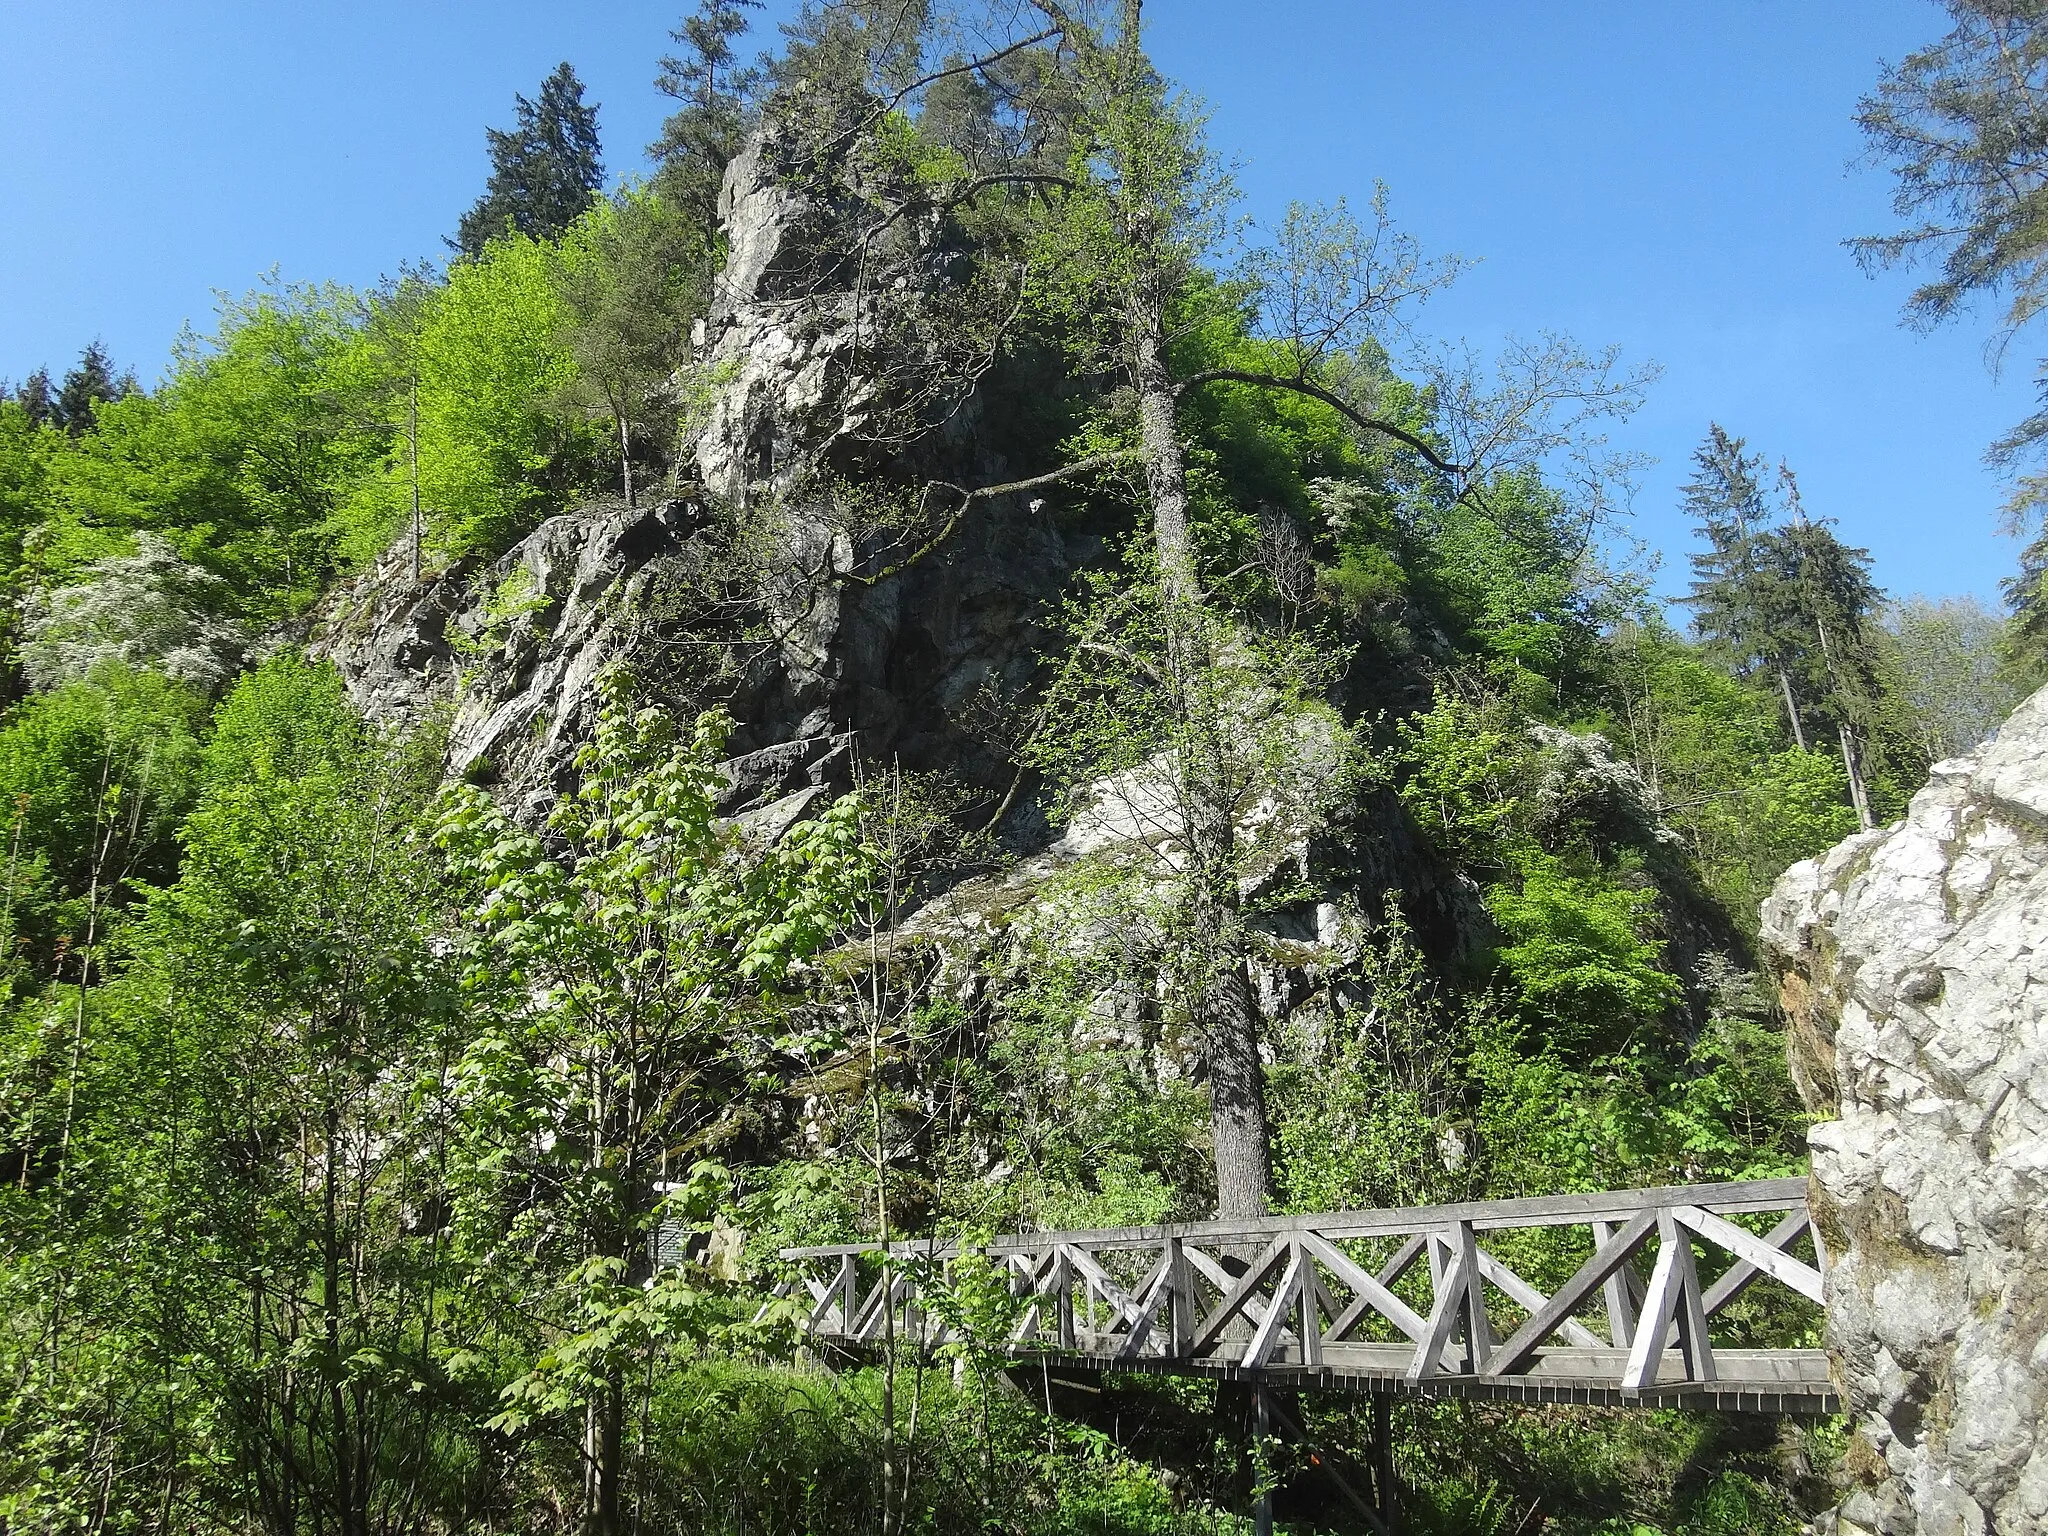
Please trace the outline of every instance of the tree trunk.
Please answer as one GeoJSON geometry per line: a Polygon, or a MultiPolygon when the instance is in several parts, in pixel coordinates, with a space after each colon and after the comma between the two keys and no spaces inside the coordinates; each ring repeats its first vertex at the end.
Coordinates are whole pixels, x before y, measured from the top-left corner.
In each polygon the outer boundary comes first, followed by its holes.
{"type": "Polygon", "coordinates": [[[1780,666],[1778,673],[1783,699],[1796,745],[1801,752],[1808,751],[1808,743],[1787,672],[1780,666]]]}
{"type": "Polygon", "coordinates": [[[631,471],[629,426],[626,416],[620,412],[617,417],[621,447],[623,492],[626,505],[629,510],[634,507],[634,489],[631,471]]]}
{"type": "Polygon", "coordinates": [[[1153,275],[1132,283],[1130,316],[1142,444],[1165,613],[1169,676],[1182,733],[1177,767],[1194,931],[1187,990],[1207,1046],[1219,1216],[1263,1215],[1270,1208],[1271,1172],[1257,1011],[1246,966],[1246,942],[1237,879],[1235,811],[1228,797],[1221,734],[1228,727],[1204,701],[1202,684],[1210,662],[1207,622],[1189,527],[1185,452],[1175,424],[1176,397],[1166,359],[1164,284],[1153,275]]]}
{"type": "Polygon", "coordinates": [[[1855,747],[1852,729],[1845,724],[1840,730],[1840,745],[1852,803],[1858,817],[1860,830],[1871,831],[1875,824],[1855,747]]]}

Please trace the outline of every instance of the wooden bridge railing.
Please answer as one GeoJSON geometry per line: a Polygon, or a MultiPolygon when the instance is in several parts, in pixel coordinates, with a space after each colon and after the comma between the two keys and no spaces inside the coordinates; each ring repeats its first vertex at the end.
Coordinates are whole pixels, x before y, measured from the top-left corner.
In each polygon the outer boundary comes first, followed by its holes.
{"type": "MultiPolygon", "coordinates": [[[[1366,1384],[1370,1390],[1534,1400],[1633,1401],[1650,1394],[1776,1411],[1827,1411],[1834,1402],[1822,1351],[1716,1348],[1709,1339],[1715,1318],[1749,1287],[1763,1281],[1820,1306],[1827,1256],[1807,1211],[1805,1180],[1788,1179],[1138,1228],[1023,1234],[998,1238],[976,1250],[1006,1278],[1016,1320],[996,1347],[1093,1368],[1366,1384]],[[1587,1227],[1591,1252],[1563,1282],[1545,1293],[1500,1256],[1521,1229],[1587,1227]],[[1723,1264],[1712,1282],[1702,1283],[1696,1243],[1723,1264]],[[1779,1215],[1763,1236],[1729,1218],[1779,1215]],[[1791,1251],[1805,1238],[1812,1263],[1791,1251]]],[[[819,1345],[874,1346],[886,1335],[932,1349],[958,1336],[957,1312],[941,1294],[964,1254],[950,1243],[892,1244],[886,1267],[876,1244],[788,1248],[811,1302],[803,1332],[819,1345]]]]}

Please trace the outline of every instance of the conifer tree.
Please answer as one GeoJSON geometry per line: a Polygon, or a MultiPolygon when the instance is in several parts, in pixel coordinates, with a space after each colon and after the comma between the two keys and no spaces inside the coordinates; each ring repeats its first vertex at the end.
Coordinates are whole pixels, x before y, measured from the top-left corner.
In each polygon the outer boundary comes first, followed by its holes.
{"type": "Polygon", "coordinates": [[[84,349],[77,364],[66,376],[50,407],[50,419],[75,437],[92,428],[97,406],[120,397],[125,391],[123,382],[116,379],[109,356],[100,342],[95,340],[84,349]]]}
{"type": "MultiPolygon", "coordinates": [[[[1857,118],[1875,158],[1889,162],[1896,176],[1893,205],[1906,227],[1849,242],[1871,271],[1933,260],[1938,270],[1913,290],[1904,307],[1907,323],[1928,329],[1953,319],[1980,295],[2002,300],[1997,332],[2000,349],[2048,308],[2048,197],[2043,194],[2041,167],[2048,148],[2048,8],[2037,0],[1942,0],[1954,26],[1944,37],[1885,69],[1877,87],[1859,103],[1857,118]]],[[[2035,365],[2043,405],[1990,447],[1986,459],[2014,477],[2005,512],[2011,531],[2036,530],[2004,592],[2018,619],[2011,641],[2033,659],[2048,657],[2048,398],[2048,358],[2035,365]]]]}
{"type": "Polygon", "coordinates": [[[737,151],[746,129],[748,100],[761,75],[756,67],[738,65],[735,44],[751,24],[746,12],[761,9],[760,0],[700,0],[697,8],[669,35],[684,51],[663,57],[657,87],[682,104],[663,124],[662,136],[648,151],[657,163],[656,186],[665,199],[709,229],[726,166],[737,151]]]}
{"type": "Polygon", "coordinates": [[[39,368],[27,376],[14,397],[32,424],[39,425],[55,423],[55,392],[47,368],[39,368]]]}
{"type": "Polygon", "coordinates": [[[533,238],[552,238],[568,228],[590,205],[605,181],[597,125],[597,105],[583,103],[583,85],[566,60],[544,80],[537,101],[516,95],[516,125],[512,130],[486,129],[493,168],[485,193],[463,217],[451,246],[465,257],[479,256],[488,243],[510,229],[533,238]]]}

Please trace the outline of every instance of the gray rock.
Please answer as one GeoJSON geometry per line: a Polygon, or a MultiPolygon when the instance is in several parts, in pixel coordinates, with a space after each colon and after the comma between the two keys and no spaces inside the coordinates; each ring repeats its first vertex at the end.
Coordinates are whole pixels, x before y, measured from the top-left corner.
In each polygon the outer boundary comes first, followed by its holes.
{"type": "MultiPolygon", "coordinates": [[[[970,783],[1006,787],[1012,769],[977,741],[972,716],[981,697],[1019,694],[1038,665],[1039,617],[1063,589],[1075,562],[1057,525],[1021,497],[977,500],[941,544],[893,575],[862,574],[860,531],[804,499],[811,474],[863,422],[873,341],[852,366],[851,295],[818,290],[816,247],[832,238],[832,211],[779,181],[772,140],[758,140],[732,164],[722,199],[729,254],[698,350],[713,392],[687,466],[696,480],[635,509],[604,497],[550,518],[504,555],[412,579],[403,540],[376,568],[336,592],[314,618],[309,649],[334,660],[352,696],[376,722],[407,725],[446,711],[449,769],[491,784],[514,810],[532,810],[573,781],[573,757],[596,720],[596,682],[616,659],[654,660],[679,704],[725,703],[736,717],[726,810],[737,813],[812,785],[850,786],[855,758],[951,772],[970,783]],[[734,678],[714,686],[679,661],[656,600],[667,574],[701,571],[726,557],[708,530],[737,517],[751,529],[749,619],[763,635],[734,678]]],[[[900,473],[970,484],[1002,483],[1004,466],[979,459],[961,414],[923,450],[897,458],[900,473]]]]}
{"type": "Polygon", "coordinates": [[[1815,1207],[1835,1258],[1828,1279],[1828,1348],[1858,1427],[1848,1466],[1860,1483],[1841,1509],[1841,1526],[1895,1535],[2048,1531],[2048,689],[2023,704],[1994,740],[1967,757],[1937,764],[1900,825],[1851,837],[1824,857],[1787,870],[1764,907],[1762,935],[1792,1025],[1794,1073],[1810,1106],[1829,1117],[1810,1131],[1815,1207]]]}

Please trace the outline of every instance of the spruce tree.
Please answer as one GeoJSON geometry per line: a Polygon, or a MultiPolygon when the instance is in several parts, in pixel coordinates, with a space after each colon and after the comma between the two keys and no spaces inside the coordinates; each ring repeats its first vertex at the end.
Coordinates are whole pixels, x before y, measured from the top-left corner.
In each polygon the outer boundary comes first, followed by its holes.
{"type": "Polygon", "coordinates": [[[1694,627],[1700,638],[1736,676],[1749,677],[1765,662],[1755,607],[1756,569],[1755,541],[1769,521],[1760,477],[1762,458],[1747,452],[1744,438],[1732,437],[1716,422],[1694,455],[1695,477],[1683,487],[1684,506],[1706,548],[1690,556],[1694,577],[1686,603],[1695,610],[1694,627]]]}
{"type": "Polygon", "coordinates": [[[97,405],[119,398],[125,387],[114,375],[110,357],[100,342],[95,340],[84,349],[77,364],[66,376],[50,408],[50,419],[75,437],[93,427],[97,405]]]}
{"type": "Polygon", "coordinates": [[[14,397],[33,425],[53,424],[56,419],[56,396],[47,368],[39,368],[27,376],[14,397]]]}
{"type": "Polygon", "coordinates": [[[510,229],[533,238],[552,238],[568,228],[590,205],[604,183],[595,104],[584,104],[582,83],[566,60],[544,80],[537,101],[516,95],[516,125],[512,130],[486,129],[493,169],[485,193],[463,217],[451,247],[466,257],[479,256],[490,241],[510,229]]]}
{"type": "Polygon", "coordinates": [[[662,196],[704,228],[711,227],[726,166],[737,152],[746,130],[748,101],[761,76],[758,68],[738,65],[735,43],[751,25],[746,12],[761,9],[760,0],[699,0],[698,6],[670,35],[683,51],[662,58],[657,87],[683,104],[663,124],[662,136],[648,151],[657,163],[656,186],[662,196]]]}

